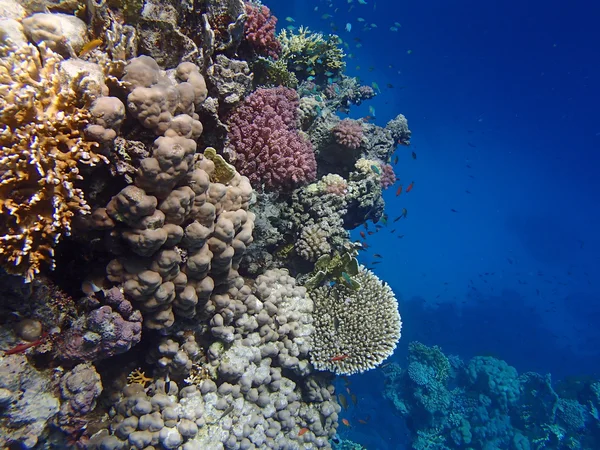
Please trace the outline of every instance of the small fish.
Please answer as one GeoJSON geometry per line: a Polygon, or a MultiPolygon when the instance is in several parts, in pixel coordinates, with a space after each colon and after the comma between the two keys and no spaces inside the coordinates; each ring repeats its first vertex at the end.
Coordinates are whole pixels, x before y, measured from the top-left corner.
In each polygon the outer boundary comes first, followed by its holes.
{"type": "Polygon", "coordinates": [[[396,193],[396,197],[397,197],[402,194],[403,187],[404,186],[400,185],[397,190],[396,193]]]}
{"type": "Polygon", "coordinates": [[[399,159],[398,155],[395,155],[393,163],[395,165],[397,165],[399,159]]]}
{"type": "Polygon", "coordinates": [[[357,43],[356,46],[356,48],[362,48],[362,43],[357,43]]]}
{"type": "Polygon", "coordinates": [[[393,220],[394,223],[398,221],[399,220],[405,216],[401,215],[397,217],[393,220]]]}
{"type": "Polygon", "coordinates": [[[382,224],[387,226],[387,217],[385,214],[380,220],[382,224]]]}
{"type": "Polygon", "coordinates": [[[331,14],[323,14],[321,17],[321,19],[325,20],[330,18],[333,17],[331,14]]]}
{"type": "Polygon", "coordinates": [[[349,409],[348,408],[348,403],[346,398],[342,393],[338,394],[338,401],[340,405],[345,410],[349,409]]]}
{"type": "Polygon", "coordinates": [[[368,68],[369,72],[373,72],[375,69],[375,67],[373,66],[371,66],[368,68]]]}
{"type": "Polygon", "coordinates": [[[83,46],[79,54],[79,57],[81,57],[97,48],[101,45],[103,44],[103,43],[102,39],[94,39],[83,46]]]}
{"type": "Polygon", "coordinates": [[[381,174],[380,168],[376,165],[374,164],[373,163],[370,167],[372,171],[379,175],[380,174],[381,174]]]}
{"type": "Polygon", "coordinates": [[[375,232],[369,231],[368,232],[369,237],[370,236],[374,234],[375,234],[375,232]]]}
{"type": "Polygon", "coordinates": [[[368,249],[369,247],[369,245],[365,242],[362,243],[362,248],[364,249],[368,249]]]}
{"type": "Polygon", "coordinates": [[[297,28],[296,27],[292,25],[288,25],[286,28],[291,31],[293,31],[297,28]]]}
{"type": "Polygon", "coordinates": [[[228,406],[217,420],[217,422],[224,418],[226,416],[233,411],[234,407],[234,405],[232,404],[228,406]]]}
{"type": "Polygon", "coordinates": [[[314,12],[317,12],[318,11],[318,7],[317,5],[314,9],[314,12]]]}
{"type": "Polygon", "coordinates": [[[414,181],[412,181],[406,189],[406,191],[404,192],[408,193],[413,189],[414,185],[414,181]]]}
{"type": "Polygon", "coordinates": [[[361,424],[366,425],[368,422],[363,419],[358,419],[358,422],[361,424]]]}
{"type": "Polygon", "coordinates": [[[412,54],[412,50],[408,50],[407,53],[408,55],[412,54]]]}
{"type": "Polygon", "coordinates": [[[410,143],[400,139],[396,142],[401,145],[408,146],[410,145],[410,143]]]}
{"type": "Polygon", "coordinates": [[[354,284],[352,282],[352,281],[351,277],[345,272],[342,272],[342,276],[346,282],[350,285],[354,284]]]}
{"type": "MultiPolygon", "coordinates": [[[[344,419],[343,417],[342,422],[345,426],[349,427],[351,426],[349,422],[345,417],[344,419]]],[[[361,0],[359,0],[360,3],[361,0]]]]}
{"type": "Polygon", "coordinates": [[[394,234],[396,231],[396,229],[393,229],[389,232],[392,234],[394,234]]]}
{"type": "Polygon", "coordinates": [[[395,87],[390,83],[388,83],[386,84],[387,88],[390,88],[391,89],[395,87]]]}
{"type": "Polygon", "coordinates": [[[401,24],[398,22],[394,22],[394,25],[398,27],[401,27],[401,24]]]}
{"type": "Polygon", "coordinates": [[[377,258],[382,258],[382,256],[380,254],[376,253],[372,255],[377,258]]]}
{"type": "Polygon", "coordinates": [[[458,213],[458,211],[454,209],[451,209],[451,212],[456,213],[458,213]]]}
{"type": "Polygon", "coordinates": [[[288,17],[285,18],[286,21],[292,23],[296,22],[295,21],[293,18],[288,16],[288,17]]]}
{"type": "Polygon", "coordinates": [[[398,235],[398,238],[401,239],[406,235],[398,235]]]}
{"type": "Polygon", "coordinates": [[[465,193],[470,194],[472,193],[468,190],[465,190],[465,193]]]}
{"type": "Polygon", "coordinates": [[[377,83],[376,82],[372,82],[371,84],[373,88],[374,89],[380,93],[381,93],[381,91],[377,83]]]}
{"type": "Polygon", "coordinates": [[[366,239],[366,236],[364,231],[360,231],[360,236],[364,239],[366,239]]]}
{"type": "Polygon", "coordinates": [[[343,354],[341,355],[335,356],[330,359],[330,362],[335,362],[342,361],[348,358],[350,356],[347,354],[343,354]]]}
{"type": "Polygon", "coordinates": [[[347,23],[345,27],[345,30],[348,32],[350,32],[352,28],[352,27],[351,23],[347,23]]]}
{"type": "Polygon", "coordinates": [[[301,429],[300,430],[298,434],[298,438],[299,437],[303,435],[307,432],[309,431],[309,429],[305,427],[301,429]]]}
{"type": "Polygon", "coordinates": [[[407,216],[407,210],[408,209],[404,208],[403,207],[401,217],[406,218],[407,216]]]}
{"type": "Polygon", "coordinates": [[[376,261],[372,263],[372,265],[376,265],[381,263],[381,261],[376,261]]]}
{"type": "Polygon", "coordinates": [[[355,394],[354,393],[350,393],[351,399],[352,402],[355,407],[357,404],[357,398],[355,394]]]}
{"type": "Polygon", "coordinates": [[[364,5],[368,4],[367,3],[365,0],[358,0],[358,3],[364,5]]]}
{"type": "Polygon", "coordinates": [[[391,30],[389,31],[397,32],[398,30],[398,28],[393,26],[389,28],[391,30]]]}
{"type": "Polygon", "coordinates": [[[415,160],[417,159],[417,156],[415,152],[413,151],[411,155],[414,161],[415,160]]]}
{"type": "Polygon", "coordinates": [[[374,119],[375,116],[375,108],[373,106],[369,106],[369,110],[370,114],[374,119]]]}
{"type": "Polygon", "coordinates": [[[365,19],[361,17],[360,17],[356,19],[358,20],[356,21],[361,22],[365,22],[365,19]]]}
{"type": "Polygon", "coordinates": [[[373,28],[377,28],[377,24],[373,23],[372,23],[369,25],[373,28]]]}

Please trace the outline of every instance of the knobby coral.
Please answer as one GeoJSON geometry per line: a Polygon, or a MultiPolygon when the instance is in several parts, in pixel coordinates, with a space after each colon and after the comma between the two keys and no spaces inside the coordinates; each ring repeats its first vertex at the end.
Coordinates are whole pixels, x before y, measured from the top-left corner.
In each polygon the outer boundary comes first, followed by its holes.
{"type": "Polygon", "coordinates": [[[90,213],[82,190],[75,185],[82,178],[79,172],[82,165],[92,166],[106,161],[105,157],[95,151],[99,144],[84,137],[85,128],[94,122],[90,107],[106,88],[92,67],[86,66],[66,68],[62,57],[41,43],[36,47],[30,44],[14,49],[2,48],[2,54],[8,55],[0,59],[0,243],[0,263],[8,272],[22,275],[30,281],[45,263],[53,267],[54,247],[64,235],[69,235],[73,216],[90,213]]]}
{"type": "Polygon", "coordinates": [[[247,2],[246,9],[247,19],[245,24],[244,33],[245,39],[255,53],[262,56],[269,56],[276,59],[281,51],[281,45],[275,36],[275,31],[277,22],[277,18],[272,15],[268,7],[247,2]]]}
{"type": "Polygon", "coordinates": [[[229,144],[226,150],[232,162],[241,174],[247,176],[254,188],[269,190],[288,190],[314,180],[316,176],[316,162],[312,147],[309,141],[299,134],[296,128],[298,101],[297,93],[291,89],[280,87],[268,89],[259,89],[245,99],[229,118],[229,144]]]}

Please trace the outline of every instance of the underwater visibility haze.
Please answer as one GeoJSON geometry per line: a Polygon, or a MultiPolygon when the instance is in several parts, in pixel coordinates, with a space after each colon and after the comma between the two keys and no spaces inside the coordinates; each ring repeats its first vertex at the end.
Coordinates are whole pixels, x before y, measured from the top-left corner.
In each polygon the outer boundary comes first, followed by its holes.
{"type": "Polygon", "coordinates": [[[600,213],[597,206],[600,195],[600,46],[600,5],[590,1],[517,1],[265,0],[0,0],[0,447],[14,449],[138,449],[535,450],[600,449],[600,213]]]}

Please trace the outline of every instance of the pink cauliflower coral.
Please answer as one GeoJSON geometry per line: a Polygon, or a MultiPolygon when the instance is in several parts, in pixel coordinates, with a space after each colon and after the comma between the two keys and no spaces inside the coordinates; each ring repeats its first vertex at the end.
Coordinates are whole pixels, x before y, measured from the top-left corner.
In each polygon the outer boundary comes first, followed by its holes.
{"type": "Polygon", "coordinates": [[[268,56],[277,59],[281,51],[281,45],[275,36],[277,18],[271,14],[270,9],[263,5],[254,4],[250,2],[246,2],[245,6],[247,17],[244,30],[245,39],[255,53],[261,56],[268,56]]]}
{"type": "Polygon", "coordinates": [[[386,189],[391,186],[396,182],[396,176],[392,166],[389,164],[381,164],[381,179],[380,181],[382,189],[386,189]]]}
{"type": "Polygon", "coordinates": [[[358,149],[362,143],[363,133],[363,129],[361,123],[358,121],[350,119],[344,119],[337,124],[332,130],[336,142],[341,145],[352,149],[358,149]]]}
{"type": "Polygon", "coordinates": [[[294,90],[282,87],[266,89],[259,89],[246,98],[234,111],[227,122],[229,127],[227,152],[238,171],[249,178],[251,183],[256,189],[275,190],[289,190],[314,180],[316,176],[316,162],[311,142],[298,133],[296,126],[297,120],[298,96],[294,90]]]}

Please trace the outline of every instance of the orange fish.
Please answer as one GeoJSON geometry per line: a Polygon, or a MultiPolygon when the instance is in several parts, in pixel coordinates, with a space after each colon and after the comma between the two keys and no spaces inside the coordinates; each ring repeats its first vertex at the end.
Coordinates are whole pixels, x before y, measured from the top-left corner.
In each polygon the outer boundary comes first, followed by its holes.
{"type": "Polygon", "coordinates": [[[406,191],[407,193],[411,191],[413,189],[414,185],[414,181],[413,180],[407,188],[406,191]]]}
{"type": "Polygon", "coordinates": [[[369,245],[365,242],[362,243],[362,248],[364,249],[368,249],[369,247],[369,245]]]}
{"type": "Polygon", "coordinates": [[[360,234],[363,239],[367,238],[366,237],[365,233],[363,232],[365,231],[360,231],[360,234]]]}
{"type": "Polygon", "coordinates": [[[345,426],[350,427],[350,423],[349,422],[345,417],[344,419],[343,417],[342,422],[345,426]]]}
{"type": "Polygon", "coordinates": [[[358,422],[361,424],[366,425],[368,422],[366,420],[362,419],[358,419],[358,422]]]}
{"type": "Polygon", "coordinates": [[[347,354],[343,354],[341,355],[335,356],[330,359],[331,362],[343,361],[344,360],[350,356],[347,354]]]}
{"type": "Polygon", "coordinates": [[[400,185],[397,190],[396,192],[396,196],[399,196],[402,192],[403,187],[404,186],[400,185]]]}
{"type": "Polygon", "coordinates": [[[303,435],[308,431],[309,431],[309,429],[305,427],[301,429],[300,430],[298,434],[299,437],[303,435]]]}

